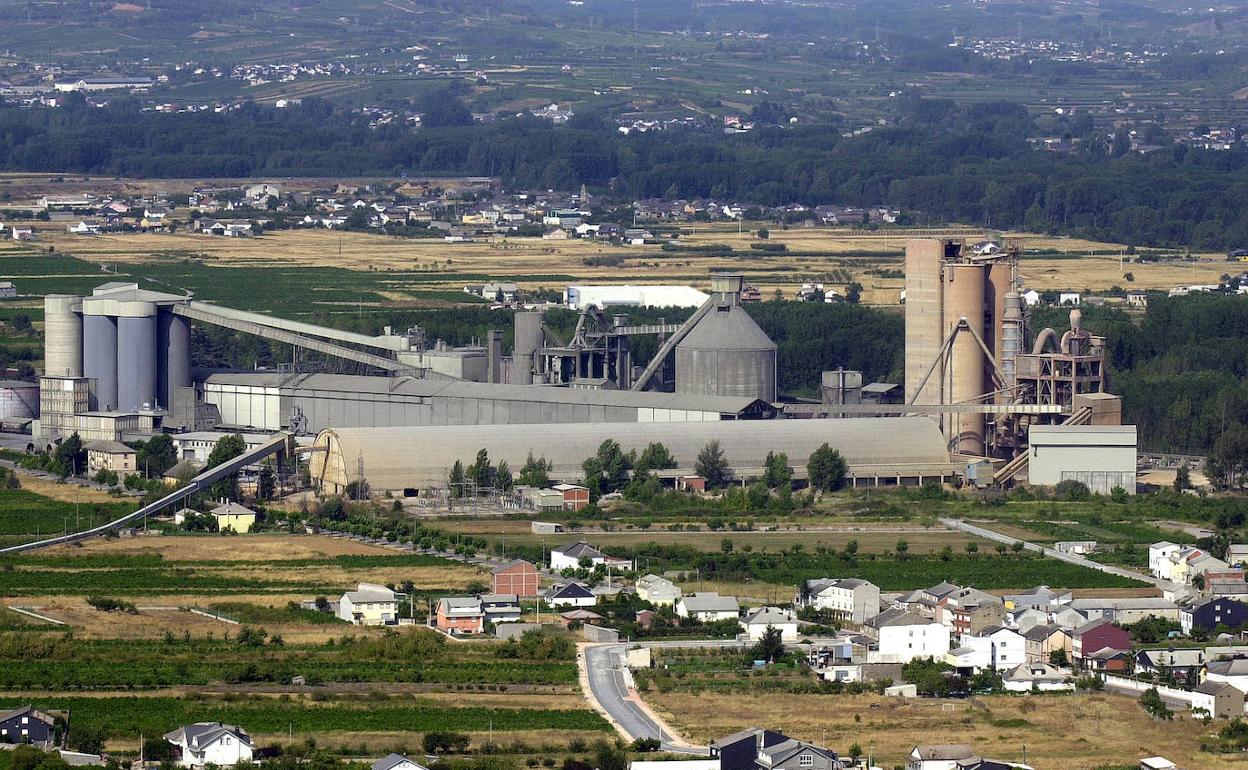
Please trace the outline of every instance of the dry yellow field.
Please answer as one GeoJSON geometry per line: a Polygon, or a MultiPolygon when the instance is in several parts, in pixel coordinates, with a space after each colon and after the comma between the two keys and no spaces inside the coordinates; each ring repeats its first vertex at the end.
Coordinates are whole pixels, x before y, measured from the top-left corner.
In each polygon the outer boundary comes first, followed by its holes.
{"type": "Polygon", "coordinates": [[[969,743],[985,757],[1022,763],[1025,746],[1027,764],[1046,770],[1088,770],[1105,765],[1133,765],[1144,757],[1162,755],[1184,767],[1218,770],[1242,767],[1240,760],[1201,753],[1199,743],[1218,730],[1218,725],[1178,717],[1172,722],[1153,721],[1130,697],[1107,694],[1037,696],[992,696],[968,701],[904,700],[878,696],[703,693],[650,693],[645,697],[668,722],[691,740],[703,742],[735,732],[743,725],[762,725],[845,752],[855,742],[882,767],[904,766],[909,750],[917,743],[969,743]]]}
{"type": "MultiPolygon", "coordinates": [[[[404,277],[426,289],[460,289],[463,283],[432,273],[471,272],[512,279],[527,289],[554,288],[567,281],[551,280],[552,275],[568,275],[578,281],[617,283],[670,282],[706,285],[711,270],[738,270],[768,298],[778,289],[791,298],[803,281],[818,281],[843,291],[846,275],[864,286],[863,302],[880,305],[897,305],[902,278],[880,276],[879,270],[900,270],[905,239],[917,233],[897,230],[874,233],[838,228],[770,229],[770,242],[786,244],[790,253],[768,254],[750,250],[750,244],[759,242],[754,230],[738,231],[733,225],[686,225],[681,241],[695,245],[726,244],[736,249],[735,257],[664,252],[657,245],[617,247],[584,240],[548,241],[535,238],[506,238],[452,245],[439,240],[412,240],[376,234],[302,230],[275,231],[256,238],[218,238],[190,233],[160,234],[122,233],[83,238],[67,234],[59,223],[39,226],[41,243],[92,262],[130,263],[197,258],[210,265],[255,267],[268,265],[336,267],[365,271],[430,271],[429,282],[404,277]],[[586,266],[586,257],[623,256],[623,265],[586,266]]],[[[1051,249],[1084,256],[1078,259],[1024,259],[1021,271],[1030,289],[1106,289],[1116,285],[1129,288],[1164,289],[1183,284],[1214,282],[1230,268],[1221,255],[1204,255],[1196,262],[1120,263],[1116,256],[1089,256],[1089,251],[1121,252],[1123,245],[1012,233],[1029,249],[1051,249]]],[[[27,249],[27,244],[3,242],[0,251],[27,249]]],[[[948,233],[974,240],[976,230],[952,230],[948,233]]],[[[399,290],[387,299],[398,302],[410,299],[399,290]]]]}
{"type": "Polygon", "coordinates": [[[226,560],[262,561],[288,559],[327,558],[342,555],[396,555],[395,550],[344,539],[320,535],[252,534],[238,537],[218,537],[165,535],[111,540],[93,539],[80,546],[56,546],[43,552],[49,555],[63,553],[73,555],[102,554],[157,555],[170,561],[188,560],[203,561],[226,560]]]}
{"type": "Polygon", "coordinates": [[[41,477],[32,476],[19,470],[20,484],[23,489],[50,499],[65,502],[98,503],[116,502],[127,499],[123,497],[119,498],[99,489],[84,487],[70,483],[61,483],[41,477]]]}

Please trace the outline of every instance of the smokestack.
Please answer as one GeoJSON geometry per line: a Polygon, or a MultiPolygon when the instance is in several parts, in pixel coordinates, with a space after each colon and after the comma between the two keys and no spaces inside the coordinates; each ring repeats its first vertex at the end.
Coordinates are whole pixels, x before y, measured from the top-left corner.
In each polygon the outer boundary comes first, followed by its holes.
{"type": "Polygon", "coordinates": [[[500,330],[489,330],[488,335],[487,360],[487,381],[496,384],[501,381],[501,356],[502,334],[500,330]]]}

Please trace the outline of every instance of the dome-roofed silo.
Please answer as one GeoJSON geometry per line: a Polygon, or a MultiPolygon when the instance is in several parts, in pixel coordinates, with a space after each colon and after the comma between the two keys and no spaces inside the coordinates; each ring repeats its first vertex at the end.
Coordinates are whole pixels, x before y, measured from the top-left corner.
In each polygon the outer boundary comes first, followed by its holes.
{"type": "Polygon", "coordinates": [[[713,307],[676,346],[675,355],[676,393],[759,398],[772,403],[776,398],[776,374],[777,346],[754,321],[740,303],[742,280],[740,275],[717,274],[712,277],[713,307]]]}

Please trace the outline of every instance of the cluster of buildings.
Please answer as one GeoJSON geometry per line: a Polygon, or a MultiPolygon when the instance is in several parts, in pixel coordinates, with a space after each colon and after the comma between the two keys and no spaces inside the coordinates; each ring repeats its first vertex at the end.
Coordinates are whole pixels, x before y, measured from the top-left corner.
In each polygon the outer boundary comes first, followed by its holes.
{"type": "Polygon", "coordinates": [[[1248,598],[1248,583],[1245,576],[1245,566],[1248,562],[1248,544],[1229,544],[1225,560],[1215,557],[1207,550],[1195,546],[1177,544],[1167,541],[1160,541],[1150,545],[1148,551],[1148,570],[1154,577],[1180,585],[1195,588],[1206,596],[1221,597],[1248,598]]]}

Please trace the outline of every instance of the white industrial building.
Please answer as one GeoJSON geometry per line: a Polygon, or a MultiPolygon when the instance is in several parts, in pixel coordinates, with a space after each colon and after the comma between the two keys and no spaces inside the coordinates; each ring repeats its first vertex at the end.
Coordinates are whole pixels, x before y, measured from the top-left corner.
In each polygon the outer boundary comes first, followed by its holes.
{"type": "Polygon", "coordinates": [[[1137,463],[1137,433],[1135,425],[1087,425],[1073,426],[1051,425],[1033,425],[1029,431],[1029,483],[1036,485],[1055,485],[1064,480],[1075,480],[1085,483],[1092,492],[1108,496],[1116,486],[1122,488],[1129,494],[1135,494],[1137,463]]]}
{"type": "Polygon", "coordinates": [[[601,285],[568,285],[564,292],[564,303],[569,309],[578,310],[590,305],[601,308],[612,307],[700,307],[709,299],[709,295],[690,286],[672,285],[601,285]]]}

